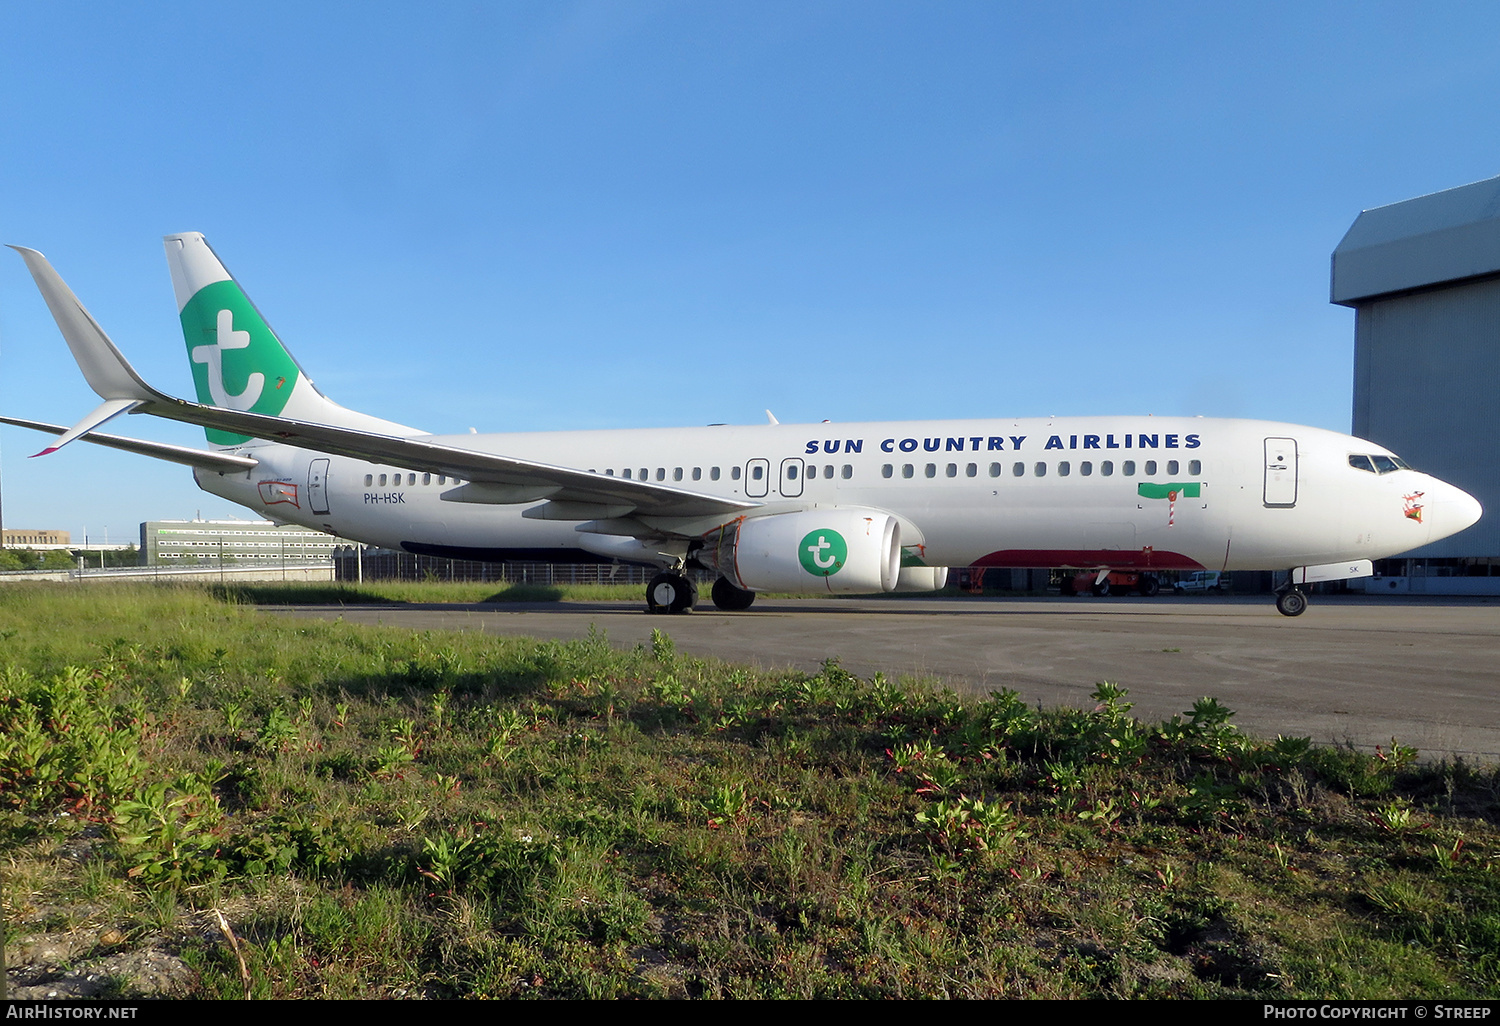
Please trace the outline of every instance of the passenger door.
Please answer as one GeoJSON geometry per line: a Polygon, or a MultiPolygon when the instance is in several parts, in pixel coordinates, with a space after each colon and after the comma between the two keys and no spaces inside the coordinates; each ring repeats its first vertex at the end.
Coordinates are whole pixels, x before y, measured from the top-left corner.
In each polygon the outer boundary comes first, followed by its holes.
{"type": "Polygon", "coordinates": [[[1290,508],[1295,506],[1298,492],[1298,456],[1296,439],[1269,437],[1264,440],[1265,463],[1263,489],[1264,506],[1276,508],[1290,508]]]}

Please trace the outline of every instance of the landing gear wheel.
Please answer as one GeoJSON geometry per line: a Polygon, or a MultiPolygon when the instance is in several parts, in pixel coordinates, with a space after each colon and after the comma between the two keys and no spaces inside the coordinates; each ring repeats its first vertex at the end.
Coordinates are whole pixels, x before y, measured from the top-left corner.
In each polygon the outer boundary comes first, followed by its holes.
{"type": "Polygon", "coordinates": [[[653,577],[646,590],[647,610],[653,614],[677,614],[691,611],[697,600],[697,585],[682,574],[670,572],[662,572],[653,577]]]}
{"type": "Polygon", "coordinates": [[[749,608],[755,599],[755,592],[738,588],[732,584],[725,577],[719,577],[712,586],[711,595],[714,604],[718,609],[726,611],[742,611],[749,608]]]}
{"type": "Polygon", "coordinates": [[[1283,615],[1290,617],[1300,616],[1306,610],[1308,603],[1306,595],[1296,588],[1292,588],[1277,594],[1276,603],[1278,611],[1283,615]]]}
{"type": "Polygon", "coordinates": [[[1157,577],[1153,575],[1142,575],[1137,582],[1137,590],[1140,595],[1146,597],[1153,597],[1159,593],[1160,589],[1160,583],[1157,577]]]}

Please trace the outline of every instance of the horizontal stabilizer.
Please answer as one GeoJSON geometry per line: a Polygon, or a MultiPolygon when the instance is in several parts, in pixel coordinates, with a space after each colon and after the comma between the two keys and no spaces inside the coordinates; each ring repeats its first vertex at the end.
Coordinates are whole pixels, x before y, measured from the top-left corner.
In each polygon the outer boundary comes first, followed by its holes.
{"type": "Polygon", "coordinates": [[[111,399],[106,401],[70,429],[64,431],[55,443],[34,454],[33,457],[47,455],[57,451],[72,441],[100,426],[117,415],[142,405],[141,400],[121,399],[111,399]]]}
{"type": "MultiPolygon", "coordinates": [[[[80,436],[86,442],[197,468],[220,472],[245,472],[257,466],[259,461],[254,458],[206,451],[187,447],[127,438],[120,436],[87,433],[80,436]]],[[[67,434],[69,429],[62,426],[22,419],[0,416],[1,423],[59,435],[67,434]]]]}

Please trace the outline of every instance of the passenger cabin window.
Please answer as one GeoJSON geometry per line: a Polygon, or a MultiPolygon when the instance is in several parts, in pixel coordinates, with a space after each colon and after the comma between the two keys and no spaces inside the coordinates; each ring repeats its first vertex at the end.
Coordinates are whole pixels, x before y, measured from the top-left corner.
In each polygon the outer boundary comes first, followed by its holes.
{"type": "Polygon", "coordinates": [[[1102,461],[1100,465],[1100,472],[1101,476],[1113,476],[1114,472],[1114,465],[1113,461],[1102,461]]]}
{"type": "Polygon", "coordinates": [[[380,487],[385,487],[387,483],[387,475],[382,473],[379,477],[378,483],[380,487]]]}
{"type": "Polygon", "coordinates": [[[1175,460],[1169,460],[1167,463],[1167,474],[1176,476],[1179,472],[1179,461],[1175,460]]]}
{"type": "Polygon", "coordinates": [[[843,479],[848,480],[852,478],[852,472],[853,470],[852,465],[845,464],[842,468],[841,474],[843,479]]]}
{"type": "Polygon", "coordinates": [[[1157,463],[1153,460],[1147,460],[1144,465],[1144,474],[1147,476],[1154,476],[1157,472],[1157,463]]]}
{"type": "Polygon", "coordinates": [[[622,472],[623,478],[628,479],[632,479],[632,472],[631,468],[624,468],[622,472]]]}
{"type": "Polygon", "coordinates": [[[988,471],[990,477],[995,478],[1001,476],[1002,468],[999,463],[990,463],[988,471]]]}
{"type": "Polygon", "coordinates": [[[740,480],[741,476],[741,469],[738,465],[731,469],[731,480],[740,480]]]}
{"type": "MultiPolygon", "coordinates": [[[[793,464],[786,467],[786,472],[788,480],[795,480],[797,477],[797,468],[795,464],[793,464]]],[[[757,479],[759,476],[759,468],[758,467],[756,473],[757,479]]],[[[814,477],[816,473],[816,468],[812,468],[814,477]]]]}
{"type": "Polygon", "coordinates": [[[1201,475],[1202,471],[1202,465],[1200,460],[1190,460],[1188,466],[1188,471],[1190,475],[1197,476],[1201,475]]]}
{"type": "Polygon", "coordinates": [[[906,464],[902,466],[902,478],[909,479],[914,476],[914,466],[911,464],[906,464]]]}
{"type": "Polygon", "coordinates": [[[976,464],[970,463],[966,465],[966,476],[972,478],[977,476],[978,469],[976,464]]]}
{"type": "Polygon", "coordinates": [[[1039,461],[1034,464],[1034,475],[1038,477],[1044,477],[1047,472],[1047,464],[1039,461]]]}
{"type": "Polygon", "coordinates": [[[1014,477],[1023,477],[1025,474],[1025,464],[1021,462],[1017,462],[1013,464],[1012,471],[1014,477]]]}
{"type": "Polygon", "coordinates": [[[1136,463],[1132,460],[1127,460],[1122,462],[1122,475],[1128,477],[1133,477],[1136,473],[1136,463]]]}
{"type": "Polygon", "coordinates": [[[925,465],[924,473],[927,478],[934,478],[936,475],[936,465],[930,463],[925,465]]]}
{"type": "Polygon", "coordinates": [[[678,467],[673,469],[673,481],[683,481],[683,468],[678,467]]]}
{"type": "Polygon", "coordinates": [[[958,469],[956,464],[951,463],[946,465],[946,476],[952,478],[957,476],[958,469]]]}
{"type": "Polygon", "coordinates": [[[692,480],[697,481],[701,480],[702,474],[702,470],[698,467],[694,467],[692,470],[692,480]]]}
{"type": "Polygon", "coordinates": [[[760,465],[756,465],[752,470],[752,476],[754,480],[758,481],[762,479],[763,475],[763,469],[760,465]]]}
{"type": "Polygon", "coordinates": [[[1084,461],[1080,463],[1080,472],[1081,476],[1091,476],[1093,472],[1093,464],[1089,461],[1084,461]]]}
{"type": "Polygon", "coordinates": [[[1071,466],[1069,461],[1060,461],[1057,470],[1059,476],[1069,476],[1071,472],[1071,466]]]}
{"type": "Polygon", "coordinates": [[[716,466],[710,468],[710,480],[717,481],[720,479],[720,468],[716,466]]]}
{"type": "Polygon", "coordinates": [[[892,477],[893,473],[893,466],[890,464],[883,464],[881,470],[882,477],[888,479],[892,477]]]}

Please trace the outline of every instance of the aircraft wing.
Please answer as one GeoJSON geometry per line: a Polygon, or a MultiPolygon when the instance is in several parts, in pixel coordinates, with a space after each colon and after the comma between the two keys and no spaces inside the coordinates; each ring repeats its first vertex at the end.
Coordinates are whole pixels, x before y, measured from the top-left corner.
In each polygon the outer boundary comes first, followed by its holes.
{"type": "MultiPolygon", "coordinates": [[[[688,518],[732,514],[760,504],[446,445],[418,437],[403,437],[207,405],[175,398],[147,385],[40,252],[12,245],[23,258],[85,378],[104,403],[73,428],[65,430],[52,452],[80,436],[99,443],[101,437],[89,433],[120,412],[145,413],[200,426],[405,469],[457,477],[471,483],[443,496],[458,501],[510,504],[551,500],[557,513],[543,518],[590,520],[633,515],[688,518]]],[[[147,453],[165,458],[168,447],[147,453]]]]}
{"type": "MultiPolygon", "coordinates": [[[[749,502],[478,451],[435,442],[422,437],[400,437],[221,408],[166,397],[142,403],[139,412],[264,439],[315,451],[347,456],[404,469],[450,476],[493,487],[487,494],[483,487],[461,501],[498,502],[534,502],[542,499],[631,509],[608,514],[614,516],[634,515],[692,517],[738,512],[760,505],[749,502]]],[[[577,519],[592,519],[595,513],[577,519]]]]}
{"type": "MultiPolygon", "coordinates": [[[[135,453],[207,470],[241,472],[254,468],[259,461],[251,457],[212,452],[174,445],[133,439],[112,435],[86,433],[79,436],[85,441],[112,448],[135,453]]],[[[0,416],[0,423],[26,428],[58,435],[65,435],[70,430],[62,426],[18,418],[0,416]]]]}

